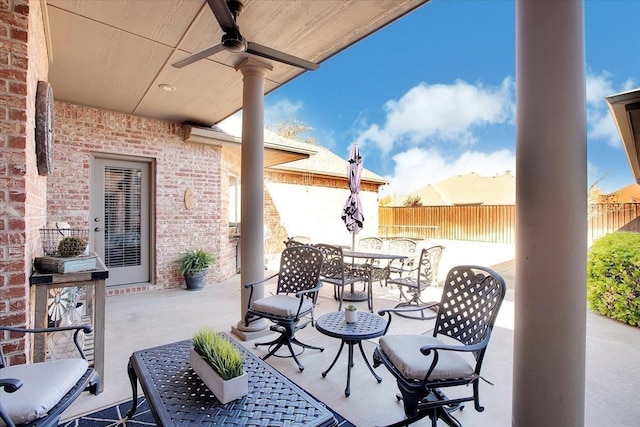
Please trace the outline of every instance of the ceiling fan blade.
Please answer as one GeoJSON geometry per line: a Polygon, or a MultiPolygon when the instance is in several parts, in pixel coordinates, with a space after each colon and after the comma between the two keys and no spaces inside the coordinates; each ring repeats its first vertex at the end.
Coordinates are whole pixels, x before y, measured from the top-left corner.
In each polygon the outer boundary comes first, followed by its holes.
{"type": "Polygon", "coordinates": [[[318,64],[305,60],[283,52],[249,41],[247,44],[247,48],[246,53],[252,54],[287,64],[308,70],[315,70],[319,68],[318,64]]]}
{"type": "Polygon", "coordinates": [[[207,0],[208,4],[216,18],[220,26],[224,33],[239,33],[239,28],[236,23],[233,16],[227,5],[225,0],[207,0]]]}
{"type": "Polygon", "coordinates": [[[208,57],[224,50],[225,50],[223,45],[219,44],[203,50],[186,57],[186,58],[176,62],[171,65],[176,68],[181,68],[199,60],[208,57]]]}

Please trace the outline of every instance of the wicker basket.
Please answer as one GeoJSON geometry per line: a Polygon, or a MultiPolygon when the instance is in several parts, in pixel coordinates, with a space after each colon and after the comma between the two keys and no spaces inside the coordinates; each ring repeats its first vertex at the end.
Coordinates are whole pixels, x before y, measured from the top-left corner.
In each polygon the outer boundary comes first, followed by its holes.
{"type": "Polygon", "coordinates": [[[64,228],[62,229],[40,229],[42,244],[44,252],[47,256],[72,257],[81,255],[85,250],[88,244],[88,230],[76,228],[64,228]]]}

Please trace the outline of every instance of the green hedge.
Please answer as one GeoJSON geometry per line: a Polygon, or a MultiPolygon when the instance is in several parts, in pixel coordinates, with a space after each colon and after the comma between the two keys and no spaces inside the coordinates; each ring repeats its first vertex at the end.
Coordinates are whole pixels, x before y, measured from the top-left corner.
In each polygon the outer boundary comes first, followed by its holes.
{"type": "Polygon", "coordinates": [[[587,298],[590,308],[596,312],[616,320],[636,326],[640,326],[640,234],[627,232],[615,232],[598,239],[593,245],[588,257],[587,270],[587,298]]]}

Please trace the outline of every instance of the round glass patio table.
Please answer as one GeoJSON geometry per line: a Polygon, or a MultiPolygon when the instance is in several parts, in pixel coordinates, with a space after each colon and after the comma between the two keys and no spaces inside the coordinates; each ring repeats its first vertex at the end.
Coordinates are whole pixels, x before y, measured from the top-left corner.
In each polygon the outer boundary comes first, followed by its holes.
{"type": "Polygon", "coordinates": [[[379,383],[383,380],[375,373],[364,352],[362,345],[362,340],[380,337],[384,334],[387,322],[384,318],[376,314],[362,311],[357,311],[358,317],[357,322],[353,323],[346,323],[344,313],[344,311],[327,313],[321,316],[316,320],[316,329],[323,334],[336,338],[341,339],[341,345],[333,361],[327,370],[321,373],[324,378],[336,363],[346,343],[348,347],[347,380],[345,391],[345,396],[350,396],[350,387],[351,369],[353,365],[353,347],[357,344],[365,363],[369,370],[379,383]]]}

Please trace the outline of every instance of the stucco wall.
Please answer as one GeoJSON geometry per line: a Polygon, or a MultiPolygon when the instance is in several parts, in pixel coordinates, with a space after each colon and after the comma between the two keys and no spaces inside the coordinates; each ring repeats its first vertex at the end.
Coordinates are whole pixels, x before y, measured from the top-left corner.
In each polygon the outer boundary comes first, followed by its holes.
{"type": "MultiPolygon", "coordinates": [[[[280,216],[281,222],[286,231],[288,236],[298,235],[309,236],[313,242],[321,243],[346,244],[351,245],[352,237],[341,218],[342,209],[349,195],[348,187],[340,188],[332,188],[310,185],[300,185],[285,183],[267,182],[266,187],[280,216]]],[[[360,194],[365,220],[363,229],[356,238],[360,236],[377,236],[378,214],[378,208],[377,193],[363,190],[360,194]]]]}

